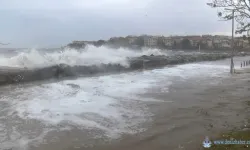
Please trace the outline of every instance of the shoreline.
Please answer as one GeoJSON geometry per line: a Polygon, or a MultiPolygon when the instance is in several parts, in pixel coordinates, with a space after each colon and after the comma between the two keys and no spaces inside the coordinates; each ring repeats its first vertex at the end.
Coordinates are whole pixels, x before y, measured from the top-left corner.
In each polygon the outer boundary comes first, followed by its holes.
{"type": "MultiPolygon", "coordinates": [[[[196,98],[203,101],[195,106],[191,105],[172,111],[171,107],[175,105],[168,106],[168,104],[153,105],[156,113],[153,123],[149,129],[146,132],[132,136],[126,136],[112,144],[106,144],[90,149],[93,150],[114,150],[118,149],[123,150],[123,149],[138,150],[166,149],[177,150],[181,149],[190,150],[203,150],[202,143],[207,135],[213,140],[218,139],[222,133],[229,133],[232,131],[241,131],[242,127],[247,123],[249,116],[249,106],[244,105],[250,96],[248,89],[248,84],[250,80],[248,80],[249,75],[237,75],[224,80],[219,86],[211,87],[202,92],[195,93],[207,98],[204,99],[196,98]],[[210,101],[215,104],[208,106],[203,105],[210,103],[210,101]],[[236,87],[236,95],[232,96],[231,92],[235,91],[236,87]],[[174,115],[174,119],[166,119],[169,117],[171,118],[171,114],[174,115]],[[185,123],[185,120],[190,120],[194,120],[189,123],[185,123]],[[175,121],[170,123],[169,122],[170,120],[175,121]]],[[[176,96],[176,99],[178,99],[183,96],[176,96]]],[[[156,97],[164,97],[164,95],[159,95],[156,97]]],[[[152,95],[152,92],[145,96],[152,95]]],[[[190,96],[184,96],[187,98],[190,96]]],[[[187,105],[189,103],[183,103],[187,105]]]]}
{"type": "Polygon", "coordinates": [[[231,56],[228,54],[224,54],[220,53],[216,54],[210,53],[212,54],[188,54],[169,56],[162,55],[158,56],[153,55],[149,56],[144,55],[140,57],[132,58],[127,59],[129,68],[120,64],[104,64],[88,66],[71,66],[66,64],[62,64],[56,65],[40,68],[33,69],[23,68],[16,68],[6,67],[0,68],[0,86],[2,85],[22,83],[28,82],[45,80],[52,79],[59,79],[80,77],[98,75],[96,74],[114,73],[118,72],[119,73],[138,70],[145,69],[151,69],[159,67],[162,67],[170,65],[175,65],[189,63],[193,62],[210,61],[220,60],[225,59],[231,56]]]}
{"type": "MultiPolygon", "coordinates": [[[[95,135],[95,133],[100,131],[92,130],[88,132],[85,130],[76,129],[64,131],[60,131],[56,130],[48,134],[43,140],[48,142],[49,141],[56,137],[57,141],[46,143],[40,143],[41,145],[36,146],[31,144],[29,148],[33,150],[62,150],[60,149],[71,150],[77,149],[86,150],[128,150],[142,150],[163,149],[180,150],[178,149],[192,150],[201,149],[203,141],[206,135],[213,139],[219,136],[222,132],[226,132],[235,129],[239,129],[246,123],[250,111],[246,109],[246,101],[250,97],[249,88],[249,74],[236,74],[230,77],[228,73],[223,71],[222,74],[214,75],[208,75],[210,72],[206,72],[207,77],[198,74],[182,81],[179,77],[169,80],[168,76],[167,76],[161,80],[162,85],[154,86],[145,93],[138,96],[142,99],[155,99],[160,101],[144,101],[140,103],[136,101],[130,101],[128,105],[139,105],[141,104],[147,106],[147,111],[153,114],[149,121],[139,126],[148,130],[131,135],[123,133],[120,139],[109,140],[104,137],[91,139],[91,135],[95,135]],[[168,81],[173,81],[175,84],[168,84],[168,81]],[[168,89],[165,92],[165,85],[168,89]]],[[[39,121],[24,127],[38,127],[39,121]]],[[[225,63],[225,61],[221,61],[214,63],[216,64],[225,63]]]]}
{"type": "MultiPolygon", "coordinates": [[[[66,150],[122,150],[153,150],[151,149],[159,150],[163,149],[180,150],[204,150],[202,144],[206,136],[213,140],[220,138],[221,135],[233,131],[241,131],[242,127],[248,123],[250,110],[246,103],[249,102],[250,93],[249,92],[250,74],[236,74],[221,80],[218,84],[206,84],[210,79],[201,82],[197,81],[197,78],[193,78],[183,84],[183,82],[179,81],[170,87],[169,93],[159,93],[159,89],[152,89],[142,96],[146,98],[155,98],[164,101],[159,103],[151,102],[146,102],[150,110],[154,115],[152,122],[144,124],[147,129],[146,131],[132,135],[124,134],[118,139],[113,140],[101,139],[96,139],[94,143],[90,144],[84,143],[83,147],[81,142],[77,144],[72,141],[72,138],[79,137],[85,138],[84,132],[77,131],[67,131],[60,133],[55,133],[54,136],[60,135],[60,141],[46,145],[40,145],[39,147],[35,147],[32,149],[40,150],[47,149],[60,150],[63,148],[66,150]]],[[[53,138],[53,133],[50,134],[53,138]]]]}

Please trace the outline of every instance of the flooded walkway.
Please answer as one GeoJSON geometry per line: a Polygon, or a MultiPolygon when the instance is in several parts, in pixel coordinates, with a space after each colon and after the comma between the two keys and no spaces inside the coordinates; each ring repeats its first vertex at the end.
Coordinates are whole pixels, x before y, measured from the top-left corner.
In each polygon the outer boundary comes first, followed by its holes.
{"type": "Polygon", "coordinates": [[[53,83],[34,83],[1,87],[0,106],[1,113],[0,118],[0,148],[16,150],[22,149],[27,150],[53,150],[92,149],[96,150],[103,149],[133,149],[137,150],[144,149],[176,149],[197,147],[206,135],[211,135],[218,132],[240,126],[244,123],[246,116],[245,101],[248,95],[248,77],[241,75],[231,76],[227,73],[229,69],[227,60],[212,62],[206,62],[182,65],[166,68],[120,74],[70,80],[66,80],[53,83]]]}

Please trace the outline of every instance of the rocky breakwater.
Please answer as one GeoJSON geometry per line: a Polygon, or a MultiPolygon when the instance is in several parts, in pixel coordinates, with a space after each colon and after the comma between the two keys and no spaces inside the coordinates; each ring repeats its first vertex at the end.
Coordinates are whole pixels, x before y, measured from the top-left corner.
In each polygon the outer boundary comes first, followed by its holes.
{"type": "Polygon", "coordinates": [[[167,56],[145,56],[145,55],[140,57],[131,59],[130,62],[130,68],[133,69],[143,69],[141,68],[148,69],[158,67],[162,67],[168,65],[174,65],[187,63],[205,61],[213,61],[228,58],[230,57],[230,55],[225,53],[223,54],[219,54],[216,53],[212,54],[190,54],[167,56]]]}
{"type": "Polygon", "coordinates": [[[119,64],[104,64],[96,66],[70,66],[65,64],[61,64],[43,68],[31,69],[22,69],[18,68],[0,67],[0,85],[3,85],[17,83],[21,83],[35,81],[50,79],[62,79],[66,77],[70,77],[89,76],[106,73],[116,73],[136,70],[143,69],[150,69],[158,67],[162,67],[167,65],[171,65],[187,63],[201,61],[211,61],[228,58],[231,55],[227,54],[187,54],[183,55],[163,56],[144,56],[133,58],[128,58],[129,67],[126,67],[119,64]]]}
{"type": "Polygon", "coordinates": [[[73,42],[68,44],[66,47],[67,48],[71,48],[69,49],[73,48],[71,49],[78,49],[76,50],[81,49],[83,49],[87,46],[86,45],[84,41],[73,41],[73,42]]]}

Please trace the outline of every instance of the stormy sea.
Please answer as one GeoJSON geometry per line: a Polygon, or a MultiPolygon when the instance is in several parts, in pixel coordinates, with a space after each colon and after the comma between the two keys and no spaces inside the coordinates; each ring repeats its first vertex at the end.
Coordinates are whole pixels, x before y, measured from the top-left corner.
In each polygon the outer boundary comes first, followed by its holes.
{"type": "MultiPolygon", "coordinates": [[[[229,71],[230,54],[219,52],[215,53],[192,51],[188,52],[182,51],[152,49],[132,50],[122,48],[118,49],[112,49],[104,47],[89,46],[84,50],[66,49],[2,49],[0,53],[0,73],[13,75],[13,79],[0,80],[0,150],[44,150],[99,149],[113,149],[126,149],[119,141],[132,145],[128,139],[132,138],[134,142],[157,133],[151,132],[159,119],[171,136],[177,128],[184,130],[180,125],[186,125],[188,131],[194,125],[193,118],[184,116],[181,120],[181,114],[190,114],[202,100],[197,93],[222,83],[226,79],[230,78],[229,71]],[[166,117],[160,117],[163,113],[166,117]],[[181,108],[187,107],[185,111],[181,108]]],[[[240,69],[240,62],[249,56],[236,56],[235,61],[235,67],[240,69]]],[[[162,127],[157,126],[157,131],[161,132],[162,127]]],[[[171,142],[170,136],[165,142],[171,142]]],[[[137,149],[135,146],[128,149],[137,149]]],[[[176,140],[177,135],[172,137],[176,140]]]]}

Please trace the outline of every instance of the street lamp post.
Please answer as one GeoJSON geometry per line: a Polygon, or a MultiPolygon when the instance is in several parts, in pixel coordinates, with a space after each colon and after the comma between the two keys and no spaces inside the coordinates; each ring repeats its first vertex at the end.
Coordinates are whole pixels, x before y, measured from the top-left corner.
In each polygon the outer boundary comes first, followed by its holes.
{"type": "MultiPolygon", "coordinates": [[[[235,11],[236,11],[240,9],[244,9],[244,7],[240,7],[238,8],[225,8],[224,10],[232,11],[232,34],[231,47],[232,49],[231,58],[230,73],[233,74],[234,72],[234,62],[233,58],[235,54],[234,55],[235,51],[234,53],[235,49],[234,48],[234,27],[235,11]]],[[[208,3],[206,4],[212,7],[216,7],[217,6],[213,3],[208,3]]]]}
{"type": "Polygon", "coordinates": [[[231,58],[230,73],[233,74],[234,72],[234,59],[233,61],[234,53],[234,16],[235,10],[232,10],[232,32],[231,47],[232,49],[231,58]]]}
{"type": "Polygon", "coordinates": [[[235,54],[234,41],[234,25],[235,13],[235,9],[226,9],[228,8],[224,9],[227,10],[232,11],[232,32],[231,47],[232,49],[231,56],[230,71],[231,75],[232,74],[235,72],[234,67],[234,59],[233,58],[235,54]]]}

